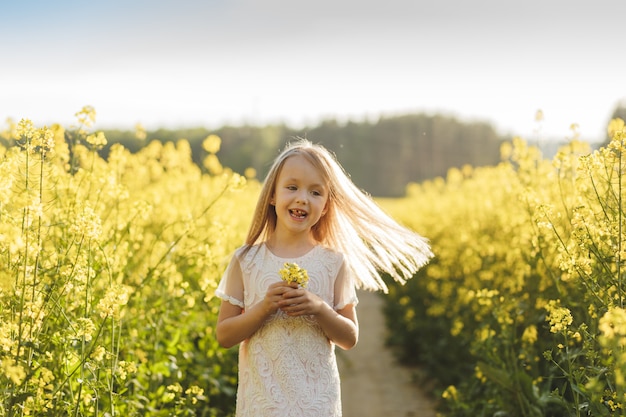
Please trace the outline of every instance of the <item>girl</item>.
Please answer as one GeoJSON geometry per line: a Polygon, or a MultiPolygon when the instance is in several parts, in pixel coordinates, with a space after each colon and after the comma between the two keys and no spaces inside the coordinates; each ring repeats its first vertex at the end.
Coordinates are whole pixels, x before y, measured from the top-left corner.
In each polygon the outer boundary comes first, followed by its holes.
{"type": "Polygon", "coordinates": [[[287,147],[276,159],[265,180],[245,244],[235,252],[215,294],[222,299],[216,331],[219,344],[228,348],[239,343],[239,382],[237,396],[237,417],[341,416],[341,398],[334,346],[348,350],[357,344],[358,332],[356,288],[388,291],[378,272],[384,272],[403,283],[433,256],[426,240],[397,223],[380,209],[373,200],[355,186],[332,155],[323,147],[302,139],[287,147]],[[296,264],[307,271],[309,279],[306,287],[283,281],[279,272],[287,262],[296,264]]]}

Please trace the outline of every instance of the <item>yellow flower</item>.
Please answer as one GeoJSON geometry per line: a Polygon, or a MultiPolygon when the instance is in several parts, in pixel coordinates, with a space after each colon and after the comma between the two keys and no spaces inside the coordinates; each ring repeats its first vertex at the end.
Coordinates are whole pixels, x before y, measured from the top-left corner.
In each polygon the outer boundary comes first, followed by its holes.
{"type": "Polygon", "coordinates": [[[284,263],[284,267],[279,272],[283,281],[290,283],[294,282],[298,284],[304,288],[306,288],[309,279],[308,274],[306,270],[300,267],[295,263],[290,263],[286,262],[288,263],[284,263]]]}
{"type": "Polygon", "coordinates": [[[35,132],[35,128],[33,122],[29,119],[21,119],[18,123],[16,130],[18,138],[22,138],[30,140],[33,136],[35,132]]]}
{"type": "Polygon", "coordinates": [[[53,131],[47,127],[45,127],[38,129],[34,129],[32,132],[32,146],[38,148],[40,152],[45,153],[53,150],[55,146],[54,135],[53,131]]]}
{"type": "Polygon", "coordinates": [[[563,331],[572,324],[573,320],[570,310],[567,308],[560,306],[560,300],[550,300],[548,305],[544,306],[548,313],[546,320],[550,322],[551,327],[550,331],[553,333],[559,333],[563,331]]]}
{"type": "Polygon", "coordinates": [[[442,398],[446,399],[457,400],[458,398],[458,392],[455,386],[451,385],[446,388],[442,395],[442,398]]]}
{"type": "Polygon", "coordinates": [[[231,190],[240,190],[244,188],[247,183],[246,177],[240,175],[236,173],[232,173],[232,174],[229,179],[229,187],[231,187],[231,190]]]}
{"type": "Polygon", "coordinates": [[[215,154],[209,154],[204,158],[203,165],[211,174],[216,175],[220,175],[223,171],[224,170],[218,158],[215,154]]]}
{"type": "Polygon", "coordinates": [[[79,237],[83,237],[90,239],[97,240],[102,233],[102,226],[100,217],[89,204],[86,204],[81,214],[79,212],[70,228],[70,232],[79,237]]]}
{"type": "Polygon", "coordinates": [[[77,119],[79,124],[83,125],[87,127],[91,127],[95,123],[96,117],[96,112],[93,106],[84,106],[81,110],[74,114],[77,119]]]}
{"type": "Polygon", "coordinates": [[[538,122],[542,122],[544,119],[544,112],[540,109],[538,109],[535,114],[535,121],[538,122]]]}
{"type": "Polygon", "coordinates": [[[204,391],[205,390],[195,385],[193,385],[185,391],[185,394],[190,395],[200,396],[203,395],[204,391]]]}
{"type": "Polygon", "coordinates": [[[221,142],[221,138],[215,134],[211,134],[203,141],[202,146],[205,151],[211,154],[215,154],[220,150],[221,142]]]}
{"type": "Polygon", "coordinates": [[[40,368],[40,376],[38,380],[37,381],[40,386],[43,387],[51,388],[50,383],[51,382],[56,379],[55,378],[54,373],[49,369],[45,367],[41,367],[43,368],[40,368]]]}
{"type": "Polygon", "coordinates": [[[527,343],[530,344],[534,344],[537,340],[538,336],[537,333],[537,329],[535,325],[531,325],[524,330],[522,337],[522,341],[527,343]]]}
{"type": "Polygon", "coordinates": [[[612,139],[615,135],[615,134],[620,132],[624,130],[625,128],[625,121],[619,118],[615,118],[610,121],[608,126],[607,128],[607,132],[612,139]]]}
{"type": "Polygon", "coordinates": [[[603,346],[608,347],[616,345],[622,348],[626,345],[626,310],[618,307],[611,307],[601,318],[599,322],[599,329],[601,333],[599,340],[603,346]]]}
{"type": "Polygon", "coordinates": [[[82,317],[83,318],[78,318],[76,323],[75,330],[77,339],[78,338],[84,337],[85,341],[91,341],[93,333],[96,331],[96,327],[91,319],[82,317]]]}
{"type": "Polygon", "coordinates": [[[97,310],[102,318],[112,317],[117,319],[119,318],[121,307],[127,304],[130,294],[130,287],[117,285],[110,288],[102,299],[98,303],[97,310]]]}
{"type": "Polygon", "coordinates": [[[107,143],[107,140],[103,132],[97,132],[99,133],[89,135],[87,136],[86,141],[96,149],[100,149],[104,147],[107,143]]]}
{"type": "Polygon", "coordinates": [[[14,366],[10,361],[6,360],[4,362],[0,362],[0,365],[2,365],[2,369],[5,376],[10,379],[12,383],[16,385],[20,385],[23,381],[26,376],[26,372],[22,366],[18,364],[14,366]]]}
{"type": "Polygon", "coordinates": [[[142,124],[138,122],[135,126],[135,138],[141,141],[145,140],[147,138],[147,134],[146,130],[142,124]]]}
{"type": "Polygon", "coordinates": [[[120,361],[116,370],[118,375],[122,380],[126,380],[128,374],[133,374],[137,372],[137,368],[135,364],[131,362],[124,361],[120,361]]]}
{"type": "Polygon", "coordinates": [[[249,179],[255,178],[257,174],[257,171],[252,167],[248,167],[244,172],[244,176],[249,179]]]}
{"type": "Polygon", "coordinates": [[[97,362],[101,362],[104,358],[106,354],[106,351],[104,347],[99,345],[93,351],[90,356],[93,360],[97,362]]]}
{"type": "Polygon", "coordinates": [[[175,384],[168,385],[167,389],[172,392],[181,393],[183,389],[181,385],[179,383],[175,383],[175,384]]]}

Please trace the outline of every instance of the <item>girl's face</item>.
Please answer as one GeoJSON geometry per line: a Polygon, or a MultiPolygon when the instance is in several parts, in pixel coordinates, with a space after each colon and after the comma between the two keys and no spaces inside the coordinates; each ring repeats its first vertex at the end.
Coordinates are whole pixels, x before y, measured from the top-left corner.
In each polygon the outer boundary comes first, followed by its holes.
{"type": "Polygon", "coordinates": [[[300,155],[294,155],[285,160],[277,179],[272,202],[275,206],[277,217],[276,229],[294,234],[303,233],[309,233],[312,228],[326,212],[329,190],[327,185],[320,173],[306,158],[300,155]]]}

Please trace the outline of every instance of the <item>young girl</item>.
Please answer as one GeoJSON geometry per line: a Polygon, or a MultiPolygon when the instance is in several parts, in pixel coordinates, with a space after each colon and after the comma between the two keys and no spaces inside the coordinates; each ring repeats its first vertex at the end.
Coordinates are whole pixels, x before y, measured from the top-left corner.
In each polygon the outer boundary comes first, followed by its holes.
{"type": "Polygon", "coordinates": [[[216,292],[222,300],[216,331],[219,343],[226,348],[239,344],[239,382],[237,396],[237,417],[341,416],[340,384],[334,345],[350,350],[358,341],[358,332],[356,288],[388,291],[379,273],[384,271],[403,283],[428,261],[432,254],[425,239],[397,223],[380,209],[373,200],[355,186],[332,155],[322,146],[301,140],[289,145],[276,159],[265,180],[245,244],[235,252],[216,292]],[[283,281],[279,272],[286,263],[295,263],[309,274],[306,286],[283,281]]]}

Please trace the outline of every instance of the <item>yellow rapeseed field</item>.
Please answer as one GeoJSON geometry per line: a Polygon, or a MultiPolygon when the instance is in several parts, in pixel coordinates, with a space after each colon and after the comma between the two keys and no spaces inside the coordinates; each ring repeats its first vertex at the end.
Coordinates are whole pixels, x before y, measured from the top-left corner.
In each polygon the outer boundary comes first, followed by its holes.
{"type": "Polygon", "coordinates": [[[397,345],[406,361],[413,357],[437,379],[446,383],[441,388],[443,415],[460,416],[493,415],[520,416],[586,416],[625,415],[626,398],[626,312],[625,308],[626,214],[625,208],[626,138],[623,120],[615,119],[608,128],[612,141],[605,147],[594,151],[574,138],[551,160],[543,159],[538,150],[519,138],[502,146],[502,163],[494,167],[451,169],[447,177],[409,186],[406,199],[380,201],[393,216],[432,239],[435,260],[404,287],[394,286],[387,311],[392,329],[391,343],[397,345]]]}
{"type": "MultiPolygon", "coordinates": [[[[227,416],[233,413],[236,382],[236,351],[219,348],[213,334],[219,304],[212,295],[234,249],[243,242],[260,187],[257,180],[243,178],[219,162],[220,138],[211,134],[203,144],[202,168],[192,162],[190,144],[150,142],[134,155],[120,145],[113,145],[105,161],[97,152],[108,143],[104,133],[91,131],[96,115],[91,106],[77,112],[75,126],[36,127],[27,119],[8,126],[0,151],[0,417],[33,415],[114,416],[227,416]]],[[[451,169],[447,177],[408,186],[406,198],[378,201],[401,222],[430,238],[437,258],[404,286],[391,285],[386,309],[392,342],[404,358],[414,358],[442,384],[440,413],[452,416],[502,415],[513,416],[596,416],[623,415],[626,402],[626,323],[624,269],[626,250],[624,122],[616,119],[610,125],[611,144],[595,151],[574,139],[551,160],[542,159],[539,151],[518,137],[502,147],[502,163],[492,167],[451,169]]],[[[138,141],[147,135],[138,127],[138,141]]]]}
{"type": "Polygon", "coordinates": [[[245,235],[259,185],[220,166],[214,154],[219,150],[219,138],[208,137],[205,148],[209,166],[201,168],[192,163],[189,144],[184,141],[164,144],[154,141],[135,154],[114,144],[106,161],[96,151],[107,143],[104,134],[90,131],[96,112],[88,106],[77,114],[77,125],[67,130],[60,126],[36,127],[27,119],[13,125],[3,135],[8,146],[0,148],[0,416],[45,415],[155,415],[227,415],[232,408],[236,374],[236,354],[219,348],[212,334],[218,306],[212,295],[229,256],[245,235]]]}

